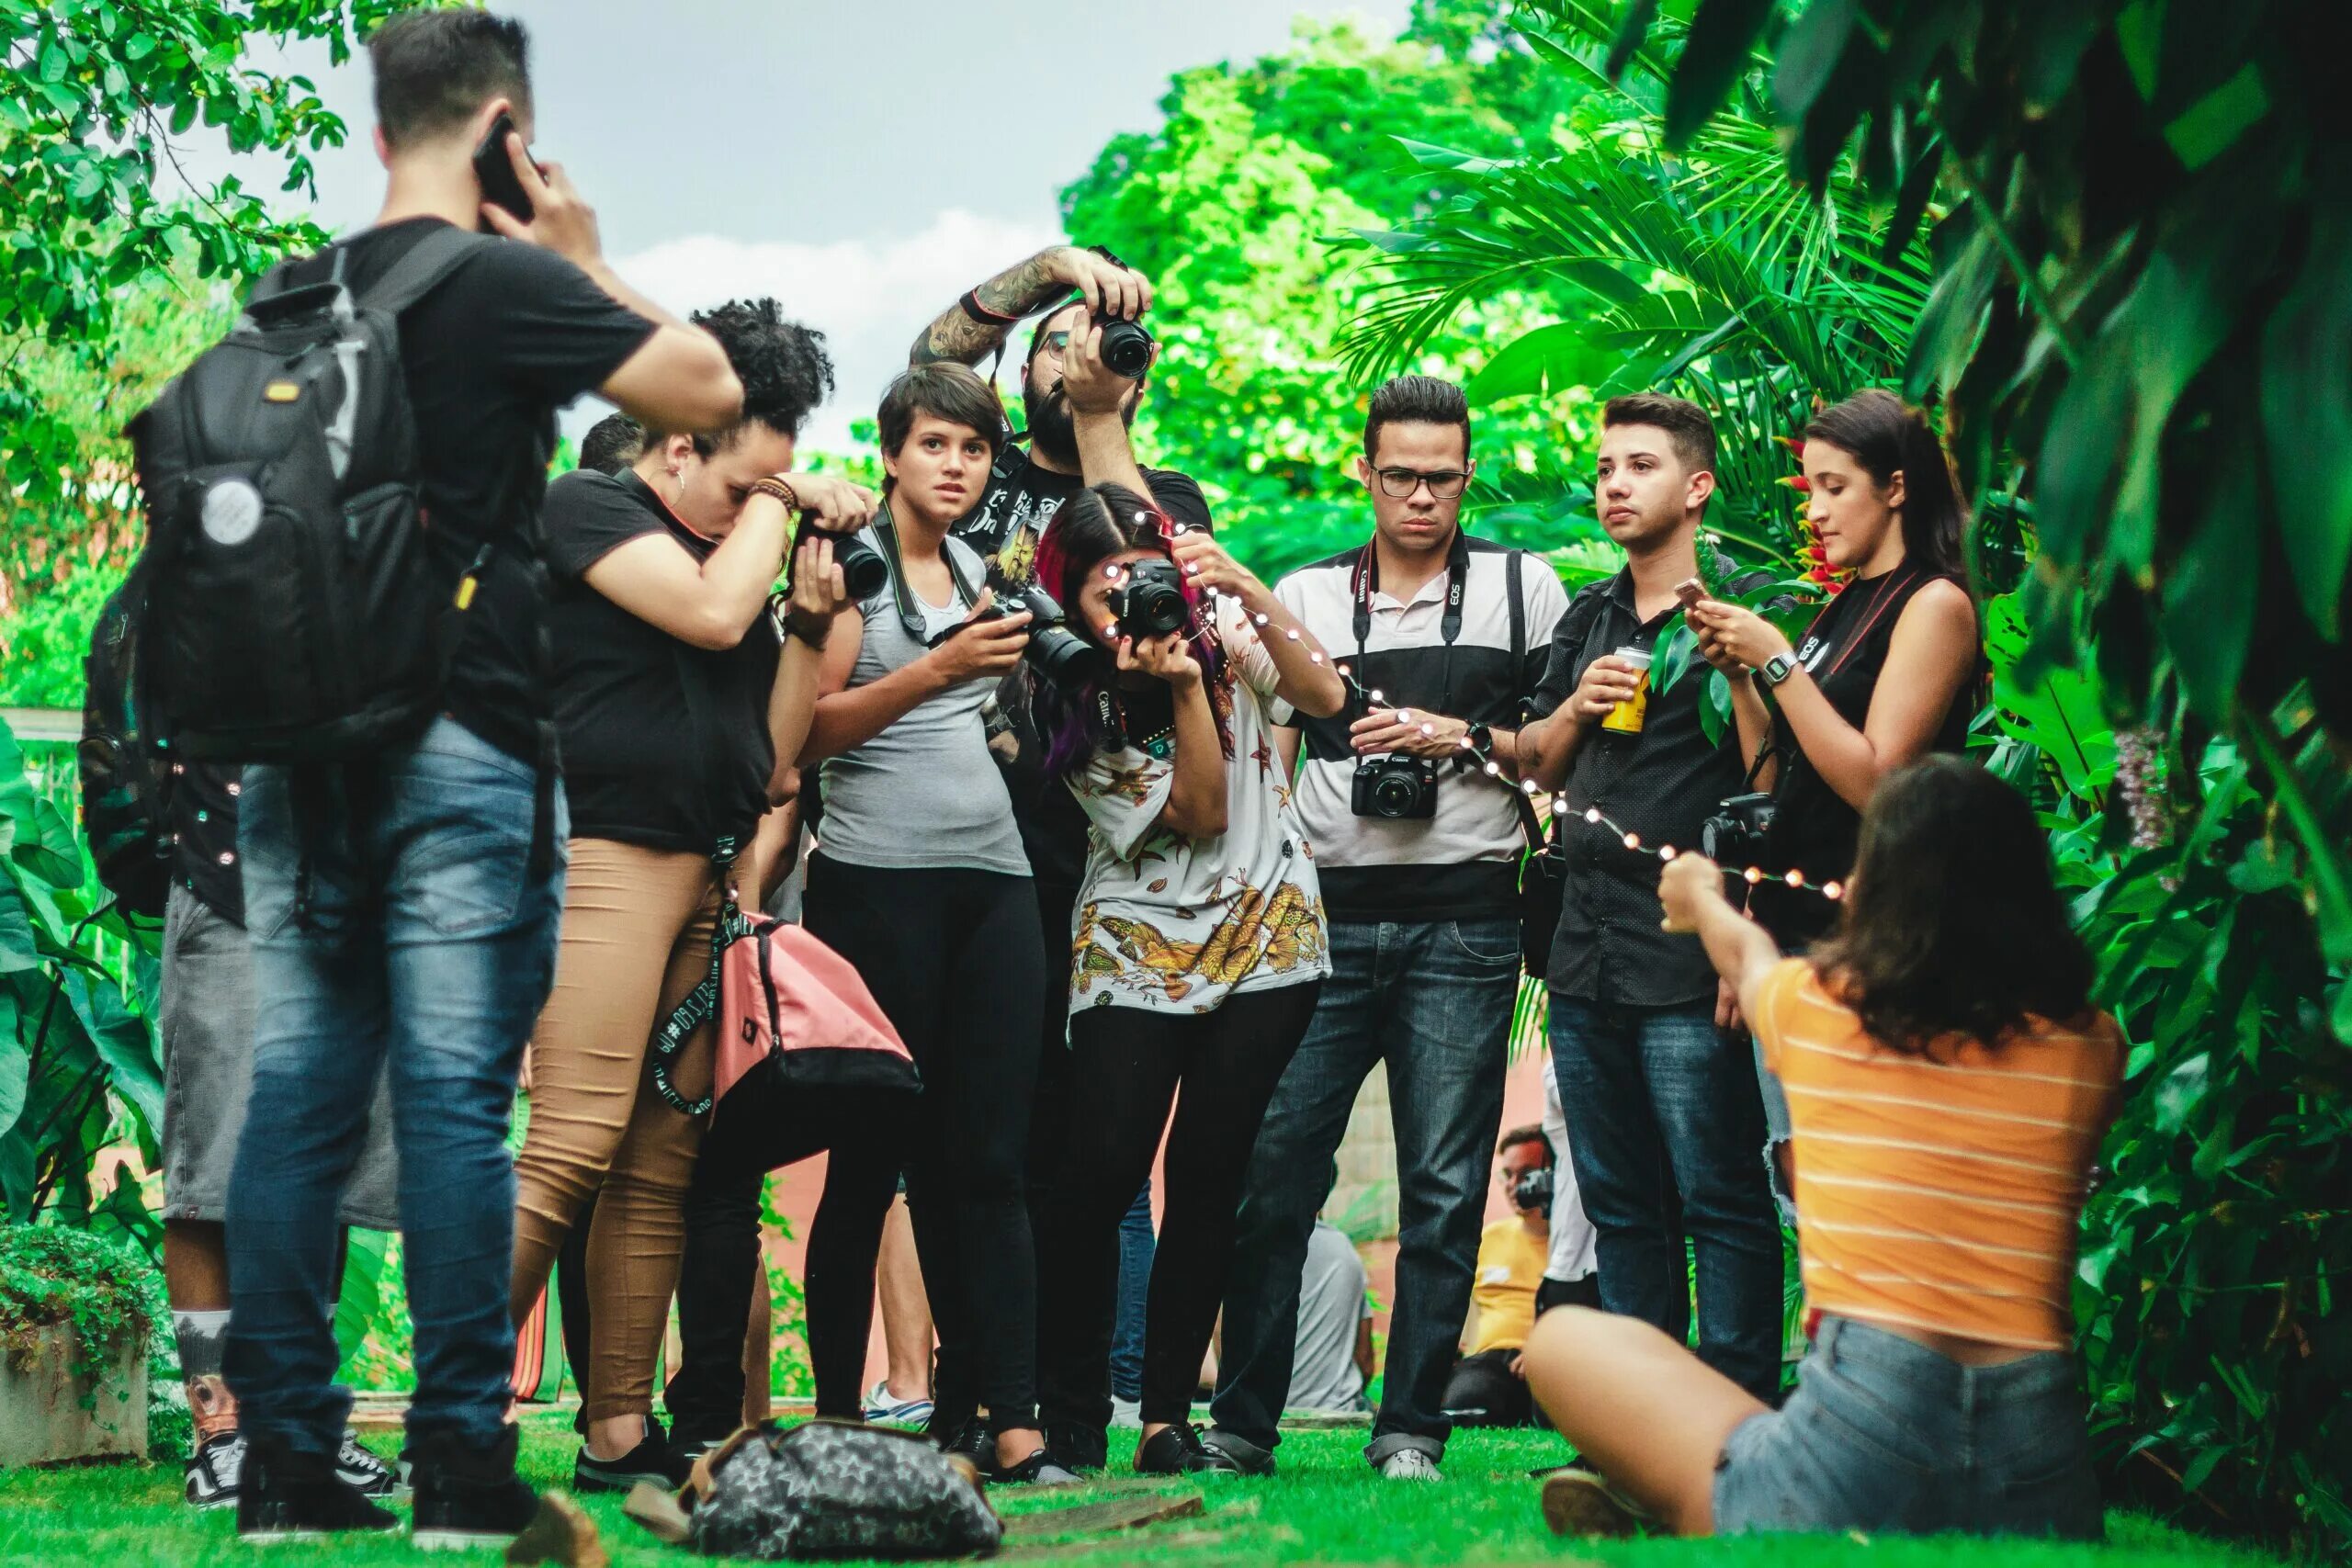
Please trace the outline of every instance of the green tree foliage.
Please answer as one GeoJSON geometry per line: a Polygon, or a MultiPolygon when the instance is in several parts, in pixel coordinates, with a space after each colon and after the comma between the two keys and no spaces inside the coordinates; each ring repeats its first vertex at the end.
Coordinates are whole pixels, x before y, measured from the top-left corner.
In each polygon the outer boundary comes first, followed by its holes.
{"type": "MultiPolygon", "coordinates": [[[[1424,0],[1401,39],[1375,41],[1350,25],[1300,24],[1291,49],[1248,63],[1204,66],[1175,77],[1156,132],[1117,136],[1062,197],[1067,231],[1081,243],[1105,243],[1152,276],[1159,291],[1153,321],[1164,343],[1137,434],[1147,460],[1185,468],[1203,483],[1229,537],[1268,575],[1361,541],[1368,516],[1351,466],[1360,446],[1365,388],[1333,348],[1369,286],[1339,251],[1352,229],[1386,229],[1443,202],[1455,184],[1451,171],[1417,163],[1403,142],[1419,140],[1509,158],[1547,142],[1583,88],[1556,79],[1500,28],[1496,0],[1424,0]]],[[[1476,431],[1477,460],[1496,479],[1475,492],[1501,532],[1547,549],[1561,543],[1572,514],[1501,510],[1532,473],[1566,473],[1562,454],[1589,440],[1589,416],[1580,397],[1485,418],[1476,431]]],[[[1501,342],[1560,310],[1538,284],[1481,300],[1476,331],[1501,342]]],[[[1417,355],[1408,367],[1464,378],[1486,357],[1476,346],[1417,355]]]]}
{"type": "MultiPolygon", "coordinates": [[[[2352,532],[2352,319],[2341,240],[2352,231],[2351,128],[2327,95],[2318,4],[2267,0],[2222,10],[2157,0],[1526,0],[1530,47],[1570,78],[1600,73],[1645,114],[1644,135],[1532,169],[1480,171],[1493,195],[1414,227],[1397,243],[1374,347],[1435,332],[1497,279],[1564,268],[1605,295],[1612,258],[1688,301],[1610,300],[1600,339],[1628,382],[1678,378],[1736,416],[1742,392],[1772,384],[1829,395],[1891,382],[1936,403],[1999,559],[2036,561],[2022,591],[1985,605],[1997,690],[1979,729],[1992,762],[2041,803],[2109,1004],[2133,1042],[2127,1095],[2086,1218],[2078,1302],[2102,1455],[2116,1483],[2170,1513],[2329,1552],[2352,1540],[2352,1320],[2341,1295],[2352,1277],[2352,891],[2342,852],[2352,835],[2345,619],[2352,532]]],[[[1560,332],[1527,355],[1543,385],[1596,344],[1560,332]]],[[[1786,426],[1753,403],[1740,438],[1759,450],[1786,426]]]]}

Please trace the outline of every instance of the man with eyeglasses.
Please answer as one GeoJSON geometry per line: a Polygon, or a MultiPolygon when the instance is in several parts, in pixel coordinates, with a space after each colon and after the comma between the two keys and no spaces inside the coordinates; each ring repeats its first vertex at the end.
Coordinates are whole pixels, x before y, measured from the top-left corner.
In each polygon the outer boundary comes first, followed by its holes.
{"type": "Polygon", "coordinates": [[[1426,376],[1391,379],[1373,395],[1357,469],[1371,500],[1374,525],[1368,543],[1283,578],[1275,593],[1355,675],[1359,693],[1341,715],[1283,731],[1282,741],[1327,901],[1332,968],[1309,1031],[1278,1088],[1255,1148],[1227,1298],[1220,1376],[1207,1439],[1250,1472],[1269,1472],[1290,1382],[1302,1266],[1327,1169],[1374,1064],[1385,1062],[1398,1167],[1401,1231],[1384,1396],[1365,1457],[1386,1478],[1435,1481],[1450,1429],[1443,1396],[1471,1296],[1521,962],[1515,875],[1522,832],[1517,787],[1517,732],[1566,596],[1544,561],[1464,533],[1458,515],[1473,470],[1468,405],[1461,388],[1426,376]]]}
{"type": "MultiPolygon", "coordinates": [[[[1199,485],[1183,473],[1140,467],[1129,434],[1144,394],[1144,379],[1122,378],[1104,365],[1099,350],[1103,318],[1139,319],[1152,302],[1150,282],[1102,250],[1056,245],[980,283],[927,325],[910,351],[912,365],[948,359],[972,366],[1002,351],[1014,327],[1034,316],[1020,372],[1028,441],[1005,440],[977,504],[952,532],[990,562],[992,575],[1025,586],[1033,581],[1037,540],[1056,511],[1082,487],[1111,482],[1149,496],[1178,527],[1209,529],[1213,521],[1199,485]]],[[[1042,742],[1026,716],[1030,677],[1024,665],[1006,677],[987,716],[991,747],[1002,765],[1035,884],[1048,953],[1068,953],[1087,851],[1087,820],[1070,793],[1044,771],[1042,742]]],[[[1055,1152],[1069,1115],[1067,1066],[1068,974],[1049,964],[1038,1089],[1033,1106],[1028,1174],[1032,1214],[1042,1213],[1055,1152]]],[[[1113,1393],[1132,1399],[1139,1391],[1143,1301],[1153,1249],[1148,1182],[1123,1227],[1121,1282],[1114,1348],[1114,1388],[1099,1392],[1106,1417],[1113,1393]]],[[[1046,1436],[1056,1462],[1076,1471],[1103,1468],[1099,1420],[1067,1425],[1048,1419],[1046,1436]]],[[[942,1379],[933,1428],[950,1443],[971,1413],[956,1407],[953,1379],[942,1379]]],[[[1095,1391],[1044,1391],[1049,1401],[1093,1399],[1095,1391]]]]}

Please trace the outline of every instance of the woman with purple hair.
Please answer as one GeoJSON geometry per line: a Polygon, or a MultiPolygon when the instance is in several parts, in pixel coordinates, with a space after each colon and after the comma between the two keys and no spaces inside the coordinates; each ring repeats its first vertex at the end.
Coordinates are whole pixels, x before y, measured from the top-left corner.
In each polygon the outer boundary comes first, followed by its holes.
{"type": "Polygon", "coordinates": [[[1172,1104],[1161,1228],[1148,1303],[1137,1470],[1153,1473],[1233,1470],[1232,1461],[1204,1445],[1187,1415],[1227,1277],[1240,1189],[1267,1102],[1306,1027],[1328,965],[1320,890],[1272,733],[1293,708],[1322,717],[1342,707],[1344,684],[1323,650],[1261,581],[1200,531],[1173,534],[1165,516],[1131,491],[1109,484],[1082,491],[1062,505],[1039,543],[1038,582],[1104,652],[1098,679],[1080,692],[1041,682],[1035,701],[1051,768],[1075,794],[1090,818],[1089,862],[1079,897],[1070,962],[1072,1100],[1092,1113],[1072,1121],[1040,1236],[1040,1413],[1048,1432],[1106,1428],[1118,1224],[1151,1168],[1172,1104]]]}

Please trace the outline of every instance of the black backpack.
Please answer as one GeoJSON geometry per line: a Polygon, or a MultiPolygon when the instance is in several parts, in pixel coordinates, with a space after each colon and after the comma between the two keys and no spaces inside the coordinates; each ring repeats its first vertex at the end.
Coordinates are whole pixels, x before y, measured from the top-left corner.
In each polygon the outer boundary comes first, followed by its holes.
{"type": "Polygon", "coordinates": [[[76,750],[84,828],[98,877],[122,912],[154,919],[164,915],[172,867],[167,767],[141,732],[132,694],[138,659],[139,592],[128,581],[112,594],[97,615],[86,663],[83,733],[76,750]]]}
{"type": "Polygon", "coordinates": [[[138,645],[125,711],[157,749],[193,761],[273,763],[327,762],[366,757],[420,734],[435,714],[482,557],[458,571],[436,551],[419,500],[417,436],[401,358],[397,317],[493,238],[447,228],[429,231],[376,285],[355,295],[345,284],[343,250],[281,265],[264,277],[232,331],[171,382],[130,427],[151,531],[125,592],[138,645]]]}

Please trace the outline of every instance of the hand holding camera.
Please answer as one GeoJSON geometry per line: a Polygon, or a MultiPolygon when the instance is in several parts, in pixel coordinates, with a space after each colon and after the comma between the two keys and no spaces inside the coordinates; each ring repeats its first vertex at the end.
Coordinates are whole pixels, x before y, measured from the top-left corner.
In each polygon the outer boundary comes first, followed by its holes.
{"type": "Polygon", "coordinates": [[[790,622],[820,637],[840,611],[854,601],[842,565],[836,560],[834,542],[820,534],[800,538],[794,553],[786,610],[790,622]]]}
{"type": "Polygon", "coordinates": [[[1151,307],[1153,287],[1144,275],[1089,250],[1064,246],[1051,255],[1050,276],[1077,289],[1098,321],[1109,317],[1134,321],[1151,307]]]}
{"type": "Polygon", "coordinates": [[[852,533],[870,524],[878,510],[881,501],[874,491],[833,475],[795,472],[775,477],[795,494],[801,513],[808,522],[826,533],[852,533]]]}
{"type": "Polygon", "coordinates": [[[1114,650],[1119,671],[1137,671],[1163,681],[1180,692],[1198,688],[1203,679],[1203,669],[1193,656],[1187,639],[1182,632],[1171,632],[1162,636],[1139,639],[1122,637],[1114,650]]]}
{"type": "Polygon", "coordinates": [[[1073,415],[1114,415],[1120,412],[1136,382],[1148,367],[1158,345],[1137,323],[1101,316],[1072,325],[1064,358],[1062,389],[1073,415]]]}
{"type": "Polygon", "coordinates": [[[1179,570],[1173,561],[1148,559],[1135,562],[1123,570],[1119,581],[1106,594],[1106,605],[1114,621],[1105,631],[1110,637],[1141,642],[1188,630],[1192,617],[1191,608],[1184,596],[1179,570]]]}
{"type": "Polygon", "coordinates": [[[937,668],[945,683],[951,686],[977,679],[1001,675],[1018,664],[1029,641],[1027,629],[1032,617],[1026,609],[1005,612],[995,607],[993,590],[984,590],[964,624],[939,643],[928,657],[937,661],[937,668]]]}

